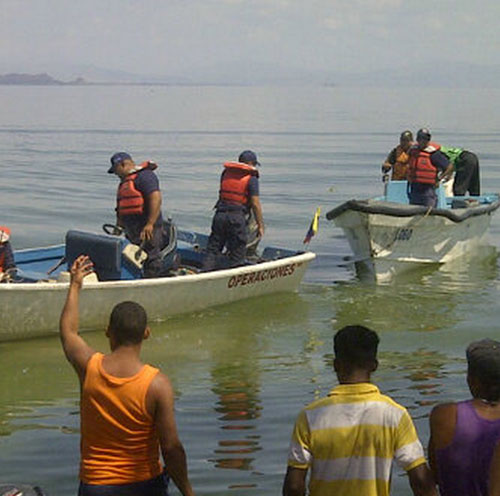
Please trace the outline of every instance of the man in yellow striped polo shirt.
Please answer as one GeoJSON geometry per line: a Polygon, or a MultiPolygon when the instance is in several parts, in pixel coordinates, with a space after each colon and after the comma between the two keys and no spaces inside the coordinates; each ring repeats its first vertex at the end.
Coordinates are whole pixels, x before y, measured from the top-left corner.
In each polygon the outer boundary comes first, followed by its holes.
{"type": "Polygon", "coordinates": [[[306,476],[310,469],[309,496],[384,496],[389,495],[393,460],[407,472],[414,495],[423,496],[437,496],[435,484],[425,459],[423,450],[411,418],[406,409],[387,396],[381,394],[378,388],[370,382],[371,375],[378,367],[377,354],[379,339],[375,332],[363,326],[347,326],[337,332],[334,338],[334,367],[339,383],[326,397],[308,405],[299,415],[294,428],[288,456],[288,468],[283,487],[283,496],[304,496],[306,492],[306,476]]]}

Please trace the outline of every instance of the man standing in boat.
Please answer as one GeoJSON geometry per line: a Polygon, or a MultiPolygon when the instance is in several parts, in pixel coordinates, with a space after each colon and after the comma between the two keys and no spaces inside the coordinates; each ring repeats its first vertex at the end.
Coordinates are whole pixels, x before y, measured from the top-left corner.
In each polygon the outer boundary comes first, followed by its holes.
{"type": "Polygon", "coordinates": [[[472,196],[480,196],[480,185],[479,162],[478,158],[476,154],[467,150],[460,148],[454,148],[442,146],[441,150],[453,165],[455,172],[453,184],[453,196],[463,196],[468,193],[472,196]]]}
{"type": "Polygon", "coordinates": [[[248,238],[247,223],[248,217],[251,211],[257,224],[258,238],[262,237],[264,233],[264,225],[261,205],[259,195],[259,184],[258,180],[259,174],[257,168],[260,164],[255,153],[250,150],[245,150],[240,155],[237,162],[226,162],[221,176],[219,196],[216,206],[216,211],[212,221],[211,233],[208,241],[205,258],[203,264],[203,270],[208,271],[216,268],[218,255],[222,252],[223,248],[227,248],[230,267],[235,267],[243,264],[245,260],[248,238]]]}
{"type": "Polygon", "coordinates": [[[15,272],[16,267],[12,250],[9,240],[10,238],[10,229],[5,226],[0,226],[0,282],[7,282],[11,280],[15,272]]]}
{"type": "Polygon", "coordinates": [[[439,182],[443,178],[450,177],[453,170],[453,166],[445,155],[440,150],[441,146],[435,142],[430,142],[431,134],[428,129],[422,128],[417,133],[416,139],[417,144],[412,146],[409,151],[410,156],[408,174],[409,199],[411,204],[435,207],[437,203],[437,197],[435,190],[439,182]]]}
{"type": "Polygon", "coordinates": [[[157,176],[153,171],[158,167],[156,163],[149,161],[136,165],[129,154],[125,152],[117,152],[110,158],[111,166],[107,172],[111,174],[116,174],[121,180],[118,187],[116,212],[117,216],[117,225],[125,230],[126,235],[130,242],[137,245],[141,245],[146,252],[148,257],[144,265],[144,277],[156,277],[161,276],[165,269],[161,255],[161,251],[169,242],[169,231],[162,217],[161,211],[162,197],[157,176]]]}
{"type": "Polygon", "coordinates": [[[413,136],[410,130],[406,130],[401,133],[399,145],[390,152],[382,167],[382,172],[385,174],[392,170],[391,180],[407,180],[407,174],[409,158],[409,150],[413,143],[413,136]]]}

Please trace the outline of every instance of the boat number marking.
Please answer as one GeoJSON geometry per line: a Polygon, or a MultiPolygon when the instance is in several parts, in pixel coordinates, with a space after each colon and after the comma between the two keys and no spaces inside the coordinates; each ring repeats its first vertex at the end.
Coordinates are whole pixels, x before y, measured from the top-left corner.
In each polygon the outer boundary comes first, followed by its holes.
{"type": "Polygon", "coordinates": [[[413,231],[413,229],[409,228],[401,228],[396,232],[395,239],[396,240],[407,241],[411,239],[413,231]]]}
{"type": "Polygon", "coordinates": [[[292,275],[299,264],[292,263],[280,267],[247,273],[231,277],[228,281],[228,288],[232,288],[274,279],[278,277],[286,277],[292,275]]]}

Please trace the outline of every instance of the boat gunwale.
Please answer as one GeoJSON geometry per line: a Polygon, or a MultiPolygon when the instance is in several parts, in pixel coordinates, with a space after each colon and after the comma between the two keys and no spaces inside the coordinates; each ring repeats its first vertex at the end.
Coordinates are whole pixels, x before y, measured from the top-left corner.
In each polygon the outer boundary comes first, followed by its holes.
{"type": "MultiPolygon", "coordinates": [[[[230,278],[236,275],[262,271],[271,269],[292,263],[308,263],[316,257],[315,253],[308,251],[303,251],[296,254],[273,260],[226,269],[216,270],[204,273],[188,274],[169,277],[150,278],[146,279],[120,280],[89,282],[84,282],[83,289],[93,289],[124,288],[131,287],[135,288],[144,287],[149,287],[180,284],[182,280],[188,283],[199,281],[216,280],[230,278]]],[[[70,282],[53,282],[41,280],[36,282],[19,282],[4,284],[0,284],[0,292],[5,291],[12,291],[33,290],[37,291],[56,290],[66,291],[70,282]]],[[[44,247],[19,250],[25,252],[31,250],[50,248],[53,247],[44,247]]],[[[53,245],[57,247],[61,245],[53,245]]]]}
{"type": "Polygon", "coordinates": [[[497,210],[500,206],[500,199],[491,203],[465,208],[452,209],[430,208],[425,206],[400,204],[393,202],[370,200],[360,200],[352,199],[345,202],[326,213],[327,220],[333,220],[349,210],[372,214],[377,214],[395,217],[411,217],[420,215],[424,216],[438,216],[445,217],[454,222],[459,223],[464,221],[469,218],[486,214],[497,210]]]}

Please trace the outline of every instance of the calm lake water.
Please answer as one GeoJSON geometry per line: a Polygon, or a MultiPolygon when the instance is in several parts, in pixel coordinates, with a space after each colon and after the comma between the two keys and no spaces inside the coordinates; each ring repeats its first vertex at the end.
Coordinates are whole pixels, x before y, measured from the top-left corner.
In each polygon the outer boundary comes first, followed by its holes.
{"type": "MultiPolygon", "coordinates": [[[[112,221],[117,178],[105,173],[113,151],[128,150],[136,160],[156,159],[164,197],[164,207],[181,227],[208,232],[217,194],[221,164],[248,147],[256,151],[262,164],[261,195],[267,229],[263,244],[299,248],[317,205],[324,213],[346,199],[368,197],[381,192],[380,165],[403,129],[429,126],[438,142],[475,151],[480,157],[483,191],[500,191],[500,91],[399,89],[154,87],[0,87],[0,151],[2,158],[1,223],[12,227],[14,248],[60,243],[69,228],[99,231],[103,223],[112,221]]],[[[309,247],[319,255],[297,294],[269,296],[174,318],[153,327],[153,337],[144,345],[143,358],[164,370],[172,379],[177,395],[176,410],[180,433],[187,452],[191,479],[198,495],[280,495],[289,439],[295,418],[302,406],[327,392],[337,383],[332,370],[332,336],[340,326],[360,322],[381,333],[380,366],[374,378],[380,388],[410,409],[424,445],[428,439],[428,414],[435,403],[466,397],[464,349],[471,340],[484,337],[499,338],[500,294],[497,248],[500,244],[500,217],[495,216],[490,229],[490,246],[477,255],[443,267],[414,273],[382,287],[358,279],[349,263],[350,250],[341,232],[322,217],[319,231],[309,247]]],[[[0,344],[0,482],[37,482],[53,496],[76,495],[79,451],[78,386],[76,376],[64,358],[56,335],[45,339],[0,344]]],[[[407,478],[396,468],[393,478],[393,495],[408,494],[407,478]]],[[[85,335],[92,345],[104,351],[107,344],[101,329],[85,335]]]]}

